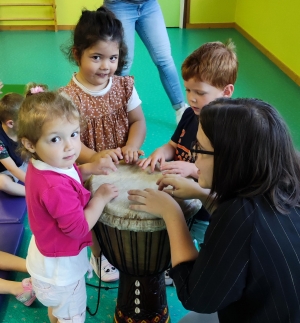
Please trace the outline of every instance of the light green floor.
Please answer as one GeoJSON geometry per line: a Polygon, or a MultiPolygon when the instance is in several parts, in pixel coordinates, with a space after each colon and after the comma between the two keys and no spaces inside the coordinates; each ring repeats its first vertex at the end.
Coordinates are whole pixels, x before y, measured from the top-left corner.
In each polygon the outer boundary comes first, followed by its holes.
{"type": "MultiPolygon", "coordinates": [[[[205,42],[218,40],[223,41],[231,37],[236,44],[240,65],[237,83],[235,87],[234,97],[256,97],[267,101],[275,106],[280,112],[290,127],[295,144],[300,148],[300,92],[299,87],[236,31],[232,29],[184,30],[175,28],[168,30],[172,46],[173,55],[179,74],[181,64],[186,56],[205,42]]],[[[52,89],[65,85],[69,80],[76,67],[71,65],[64,57],[59,48],[61,44],[69,39],[71,33],[66,31],[55,32],[42,32],[17,31],[13,32],[0,32],[0,79],[7,85],[3,91],[22,91],[24,84],[31,81],[45,83],[52,89]],[[17,87],[11,85],[21,84],[17,87]]],[[[155,148],[169,140],[176,126],[175,121],[175,115],[160,82],[157,71],[151,60],[147,51],[138,38],[136,44],[134,65],[131,72],[135,77],[137,90],[143,102],[143,108],[147,124],[147,135],[143,148],[147,154],[151,153],[155,148]]],[[[10,323],[29,322],[47,322],[46,309],[36,301],[29,309],[17,302],[13,297],[8,297],[6,306],[2,307],[0,315],[0,322],[10,323]]],[[[117,294],[117,290],[101,291],[101,302],[98,314],[94,317],[87,316],[87,322],[94,322],[111,323],[117,294]]],[[[167,294],[172,323],[176,323],[186,312],[177,299],[175,289],[167,286],[167,294]]],[[[25,257],[30,235],[30,231],[27,224],[23,241],[19,255],[25,257]]],[[[96,289],[88,287],[88,303],[92,310],[95,308],[97,293],[96,289]]],[[[19,280],[26,276],[18,274],[14,277],[19,280]]],[[[92,279],[92,283],[97,283],[96,279],[92,279]]],[[[118,286],[114,283],[108,286],[118,286]]]]}
{"type": "MultiPolygon", "coordinates": [[[[184,30],[176,28],[169,28],[168,30],[172,46],[172,53],[179,73],[182,62],[191,52],[205,42],[218,40],[224,41],[231,37],[236,44],[240,67],[233,97],[254,97],[262,99],[274,105],[281,113],[290,127],[296,145],[300,149],[300,134],[299,130],[300,110],[300,91],[299,87],[234,29],[206,29],[184,30]]],[[[16,31],[12,32],[0,32],[0,79],[7,84],[25,84],[32,81],[48,84],[52,90],[66,84],[77,67],[69,63],[60,50],[60,45],[68,41],[70,37],[70,31],[49,32],[35,31],[16,31]]],[[[131,74],[135,76],[137,90],[143,102],[143,107],[147,123],[147,135],[144,147],[146,153],[150,153],[154,148],[168,140],[176,125],[174,115],[167,97],[162,87],[156,68],[152,62],[148,53],[138,37],[137,38],[135,52],[135,58],[131,74]]]]}

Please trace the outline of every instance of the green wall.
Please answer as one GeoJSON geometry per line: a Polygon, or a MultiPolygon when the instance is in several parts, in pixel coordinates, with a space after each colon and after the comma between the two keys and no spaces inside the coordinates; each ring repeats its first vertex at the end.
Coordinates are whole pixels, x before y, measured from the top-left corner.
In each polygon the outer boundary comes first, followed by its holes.
{"type": "Polygon", "coordinates": [[[191,6],[190,23],[194,24],[215,23],[225,23],[234,22],[270,53],[274,58],[278,60],[294,74],[293,79],[299,85],[300,83],[300,0],[230,0],[226,1],[220,0],[191,0],[191,6]]]}
{"type": "Polygon", "coordinates": [[[235,22],[257,41],[261,44],[271,53],[295,73],[300,78],[300,0],[287,0],[283,1],[279,0],[237,0],[235,22]]]}
{"type": "MultiPolygon", "coordinates": [[[[61,26],[72,26],[76,24],[81,13],[82,8],[86,8],[90,10],[96,10],[103,2],[103,0],[87,0],[83,1],[71,0],[56,0],[57,14],[57,24],[61,26]]],[[[52,7],[11,7],[0,7],[0,16],[8,18],[11,17],[52,17],[52,7]]],[[[158,0],[160,4],[168,27],[179,27],[180,4],[180,0],[158,0]]],[[[0,23],[3,25],[48,25],[49,21],[5,21],[0,23]]],[[[30,2],[39,3],[49,3],[49,0],[14,0],[14,2],[21,3],[26,3],[30,2]]],[[[0,0],[0,3],[9,3],[9,0],[0,0]]],[[[154,20],[153,24],[155,24],[154,20]]]]}
{"type": "MultiPolygon", "coordinates": [[[[229,23],[235,23],[240,27],[286,67],[295,74],[294,81],[300,85],[300,0],[229,0],[225,1],[221,0],[191,0],[190,24],[229,23]]],[[[103,1],[95,0],[76,1],[66,0],[56,0],[57,6],[57,19],[58,25],[69,27],[75,25],[81,13],[83,7],[93,10],[100,6],[103,1]]],[[[180,5],[180,0],[159,0],[165,19],[167,27],[179,27],[180,5]]],[[[26,8],[22,7],[22,15],[30,17],[37,15],[48,15],[50,8],[26,8]]],[[[14,16],[18,16],[20,8],[1,7],[1,16],[7,17],[14,16]]],[[[48,22],[28,22],[24,21],[16,22],[1,22],[2,25],[34,25],[48,24],[48,22]]],[[[28,0],[18,0],[18,2],[28,2],[28,0]]],[[[35,0],[41,2],[48,2],[48,0],[35,0]]],[[[0,2],[7,2],[7,0],[0,0],[0,2]]]]}
{"type": "Polygon", "coordinates": [[[229,23],[234,22],[235,18],[235,12],[236,4],[237,0],[229,0],[225,1],[221,0],[191,0],[190,11],[190,24],[205,23],[229,23]]]}
{"type": "Polygon", "coordinates": [[[163,12],[166,24],[169,27],[177,27],[179,26],[180,12],[180,0],[158,0],[158,1],[160,4],[162,11],[163,12]]]}

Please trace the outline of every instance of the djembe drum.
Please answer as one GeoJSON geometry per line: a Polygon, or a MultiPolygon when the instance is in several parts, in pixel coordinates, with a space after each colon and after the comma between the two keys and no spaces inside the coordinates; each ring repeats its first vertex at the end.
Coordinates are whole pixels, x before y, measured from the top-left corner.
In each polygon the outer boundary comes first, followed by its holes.
{"type": "MultiPolygon", "coordinates": [[[[120,271],[120,276],[117,303],[115,309],[114,322],[121,323],[149,322],[163,323],[169,321],[169,313],[167,303],[164,272],[170,265],[170,249],[169,240],[164,220],[145,212],[134,211],[129,209],[128,190],[133,189],[157,188],[156,182],[161,176],[160,172],[149,173],[134,165],[119,164],[118,171],[105,176],[101,175],[93,176],[89,182],[88,187],[92,193],[103,183],[111,183],[117,186],[119,190],[119,196],[107,204],[94,229],[101,248],[108,261],[120,271]]],[[[201,208],[201,202],[197,200],[177,200],[183,211],[187,222],[201,208]]]]}

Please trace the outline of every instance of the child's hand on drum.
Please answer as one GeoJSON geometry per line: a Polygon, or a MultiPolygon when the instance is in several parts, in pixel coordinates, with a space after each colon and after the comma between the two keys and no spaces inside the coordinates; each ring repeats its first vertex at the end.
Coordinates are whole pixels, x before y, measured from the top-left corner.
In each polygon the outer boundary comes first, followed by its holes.
{"type": "Polygon", "coordinates": [[[124,161],[127,163],[132,164],[137,162],[139,158],[139,156],[144,156],[144,151],[141,150],[136,147],[128,145],[124,146],[121,150],[122,152],[124,161]]]}
{"type": "Polygon", "coordinates": [[[109,202],[114,198],[118,196],[119,192],[117,187],[114,185],[109,183],[105,183],[98,187],[98,188],[95,192],[93,197],[98,197],[104,200],[105,202],[105,204],[109,202]]]}
{"type": "Polygon", "coordinates": [[[112,159],[112,160],[115,164],[119,164],[119,160],[122,160],[123,158],[121,148],[117,147],[119,148],[113,149],[109,149],[101,151],[92,156],[91,161],[91,162],[101,160],[101,158],[106,158],[108,157],[112,159]]]}
{"type": "Polygon", "coordinates": [[[198,170],[194,163],[190,163],[185,161],[172,161],[168,162],[165,162],[161,165],[160,170],[161,170],[163,174],[176,174],[181,176],[184,177],[192,176],[193,178],[196,174],[196,178],[198,178],[197,174],[197,170],[198,170]]]}
{"type": "Polygon", "coordinates": [[[91,163],[92,170],[92,174],[97,175],[105,175],[109,174],[109,170],[113,171],[117,171],[117,168],[110,157],[104,157],[106,158],[101,158],[96,162],[91,163]]]}
{"type": "Polygon", "coordinates": [[[173,175],[169,174],[161,177],[157,182],[158,186],[158,190],[163,191],[174,197],[182,199],[202,199],[204,194],[206,198],[209,194],[209,190],[205,190],[200,187],[198,183],[193,180],[182,177],[178,175],[173,174],[173,175]],[[171,185],[172,189],[169,188],[171,185]]]}
{"type": "Polygon", "coordinates": [[[107,183],[105,183],[98,187],[98,188],[94,193],[88,204],[84,209],[84,214],[89,226],[90,231],[98,220],[100,215],[101,215],[106,204],[112,200],[114,198],[118,196],[118,189],[115,185],[107,183]]]}
{"type": "Polygon", "coordinates": [[[116,171],[118,170],[112,161],[113,160],[109,157],[105,158],[101,158],[93,162],[88,163],[78,166],[80,170],[83,180],[84,181],[85,181],[92,175],[107,175],[109,172],[109,170],[116,171]]]}
{"type": "Polygon", "coordinates": [[[128,191],[129,196],[127,197],[131,201],[137,202],[140,204],[131,204],[129,207],[134,210],[147,212],[157,216],[158,217],[165,218],[165,216],[171,215],[177,213],[175,212],[183,214],[179,205],[171,196],[164,192],[152,189],[147,189],[143,190],[132,190],[128,191]]]}
{"type": "Polygon", "coordinates": [[[157,163],[160,163],[161,165],[165,163],[165,158],[164,154],[163,149],[159,148],[155,150],[148,158],[139,160],[137,163],[137,165],[138,165],[144,170],[150,165],[151,172],[154,172],[155,168],[157,163]]]}

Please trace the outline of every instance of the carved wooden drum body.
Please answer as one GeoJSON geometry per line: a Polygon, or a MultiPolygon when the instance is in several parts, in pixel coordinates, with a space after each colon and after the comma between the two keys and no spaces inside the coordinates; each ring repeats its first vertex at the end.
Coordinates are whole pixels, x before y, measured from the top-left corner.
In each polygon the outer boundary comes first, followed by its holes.
{"type": "MultiPolygon", "coordinates": [[[[109,262],[119,269],[120,277],[117,303],[114,317],[114,321],[119,323],[128,322],[158,322],[163,323],[169,321],[169,314],[166,296],[164,272],[170,265],[170,248],[168,234],[163,220],[148,213],[130,210],[129,206],[132,202],[128,200],[128,190],[133,189],[157,188],[156,182],[161,176],[160,172],[151,173],[141,170],[138,166],[121,163],[118,167],[118,171],[105,176],[93,176],[88,187],[92,193],[103,183],[113,183],[119,188],[119,196],[107,204],[94,229],[100,245],[109,262]]],[[[201,208],[201,203],[197,200],[180,200],[179,203],[188,221],[201,208]]]]}

